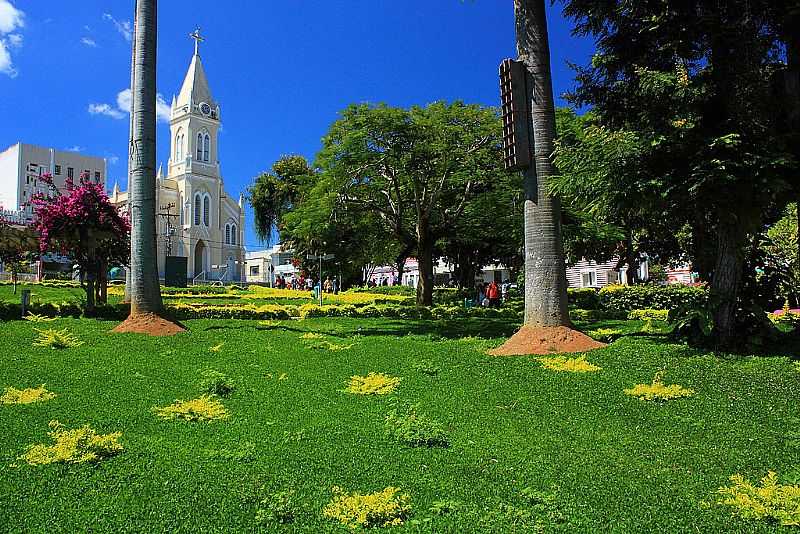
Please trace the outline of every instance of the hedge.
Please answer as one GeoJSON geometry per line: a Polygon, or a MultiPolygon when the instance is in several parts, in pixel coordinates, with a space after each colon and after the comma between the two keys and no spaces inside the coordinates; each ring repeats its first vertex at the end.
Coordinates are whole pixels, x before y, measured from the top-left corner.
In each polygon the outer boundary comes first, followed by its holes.
{"type": "Polygon", "coordinates": [[[592,288],[568,288],[568,301],[570,305],[582,310],[596,310],[600,308],[600,301],[597,290],[592,288]]]}
{"type": "Polygon", "coordinates": [[[603,287],[598,293],[601,308],[605,310],[622,311],[630,311],[640,309],[674,310],[683,307],[698,308],[705,307],[708,302],[708,289],[704,286],[689,286],[677,284],[671,285],[664,285],[644,284],[646,285],[623,286],[615,285],[603,287]]]}
{"type": "MultiPolygon", "coordinates": [[[[304,319],[318,317],[346,317],[412,319],[500,318],[516,321],[522,319],[522,314],[514,310],[499,308],[472,308],[440,306],[429,308],[424,307],[371,304],[359,307],[349,304],[320,306],[315,304],[307,304],[302,306],[282,305],[215,305],[183,303],[165,305],[165,314],[178,320],[203,319],[281,320],[293,318],[304,319]]],[[[83,313],[82,307],[77,303],[66,302],[59,304],[32,304],[29,308],[30,313],[50,317],[80,317],[83,313]]],[[[123,320],[129,314],[129,305],[123,304],[97,306],[95,317],[114,320],[123,320]]],[[[0,302],[0,320],[19,320],[21,316],[21,306],[17,303],[0,302]]]]}

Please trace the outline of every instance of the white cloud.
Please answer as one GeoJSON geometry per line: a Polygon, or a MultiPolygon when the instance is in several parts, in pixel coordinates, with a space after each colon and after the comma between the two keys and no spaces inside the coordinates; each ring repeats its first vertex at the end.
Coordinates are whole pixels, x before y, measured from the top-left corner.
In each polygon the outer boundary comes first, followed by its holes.
{"type": "Polygon", "coordinates": [[[85,45],[89,47],[96,47],[98,46],[96,42],[92,39],[88,37],[83,37],[80,42],[85,45]]]}
{"type": "Polygon", "coordinates": [[[20,48],[23,43],[23,38],[21,34],[13,32],[24,27],[24,13],[13,6],[9,0],[0,0],[0,73],[3,73],[13,78],[17,76],[17,71],[14,67],[10,50],[20,48]]]}
{"type": "Polygon", "coordinates": [[[12,32],[19,28],[24,27],[24,13],[13,6],[9,0],[0,0],[0,34],[7,34],[12,32]]]}
{"type": "Polygon", "coordinates": [[[115,156],[111,155],[113,156],[108,156],[106,159],[108,163],[112,165],[116,165],[119,161],[119,157],[117,156],[115,156]]]}
{"type": "MultiPolygon", "coordinates": [[[[169,122],[171,113],[171,106],[166,101],[162,94],[158,93],[156,97],[156,110],[157,120],[161,122],[169,122]]],[[[117,94],[117,105],[119,109],[129,114],[131,109],[131,89],[126,89],[117,94]]]]}
{"type": "Polygon", "coordinates": [[[103,19],[112,22],[118,32],[124,37],[126,41],[131,42],[133,34],[131,22],[127,20],[119,21],[110,14],[106,13],[103,15],[103,19]]]}
{"type": "MultiPolygon", "coordinates": [[[[116,119],[121,119],[130,114],[132,97],[130,89],[124,89],[118,93],[116,101],[116,107],[109,104],[90,104],[89,109],[89,113],[95,115],[104,115],[116,119]]],[[[156,97],[156,113],[158,122],[170,122],[171,106],[167,103],[162,94],[158,93],[156,97]]]]}
{"type": "Polygon", "coordinates": [[[125,117],[125,113],[115,108],[108,104],[100,104],[94,103],[89,105],[88,112],[93,115],[102,115],[110,117],[116,119],[122,119],[125,117]]]}
{"type": "Polygon", "coordinates": [[[72,152],[82,152],[86,149],[83,147],[81,147],[76,145],[69,148],[66,148],[65,151],[72,152]]]}

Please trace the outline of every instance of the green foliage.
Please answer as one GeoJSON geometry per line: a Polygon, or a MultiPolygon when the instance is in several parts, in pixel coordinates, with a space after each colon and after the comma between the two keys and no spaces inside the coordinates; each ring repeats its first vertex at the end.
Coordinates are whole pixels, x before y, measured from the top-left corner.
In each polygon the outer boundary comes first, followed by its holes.
{"type": "Polygon", "coordinates": [[[395,409],[389,412],[385,419],[385,430],[389,436],[399,442],[412,447],[449,447],[449,441],[442,425],[421,413],[417,412],[418,405],[413,405],[405,408],[395,409]]]}
{"type": "Polygon", "coordinates": [[[568,299],[570,305],[580,309],[589,310],[596,310],[600,308],[600,299],[598,294],[598,290],[591,288],[568,288],[568,299]]]}
{"type": "Polygon", "coordinates": [[[626,311],[645,309],[676,310],[683,307],[694,308],[702,308],[708,304],[708,289],[704,286],[687,286],[679,284],[665,285],[644,284],[644,285],[623,286],[619,285],[607,286],[599,290],[599,299],[602,307],[607,310],[626,311]]]}
{"type": "Polygon", "coordinates": [[[235,383],[229,377],[222,373],[213,369],[208,369],[201,372],[201,379],[199,385],[201,391],[209,395],[224,397],[228,396],[235,390],[235,383]]]}
{"type": "Polygon", "coordinates": [[[588,330],[587,334],[594,339],[606,343],[612,343],[624,335],[624,332],[618,329],[606,328],[601,328],[589,331],[588,330]]]}
{"type": "Polygon", "coordinates": [[[627,318],[630,320],[644,320],[665,321],[669,321],[669,310],[663,309],[634,309],[629,312],[627,318]]]}
{"type": "Polygon", "coordinates": [[[766,254],[766,263],[775,269],[778,274],[780,286],[786,298],[793,297],[796,305],[800,309],[800,267],[800,245],[798,245],[798,211],[797,204],[792,204],[784,211],[784,216],[767,231],[767,241],[761,246],[766,254]]]}
{"type": "Polygon", "coordinates": [[[295,491],[288,490],[271,494],[261,501],[260,506],[256,514],[256,523],[261,526],[280,525],[284,525],[293,523],[299,514],[300,506],[295,495],[295,491]]]}

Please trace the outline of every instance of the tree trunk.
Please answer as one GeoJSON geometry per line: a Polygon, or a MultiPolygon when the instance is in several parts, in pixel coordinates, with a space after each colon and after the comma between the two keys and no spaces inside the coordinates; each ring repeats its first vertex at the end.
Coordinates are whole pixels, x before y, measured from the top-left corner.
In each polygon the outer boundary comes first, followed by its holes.
{"type": "Polygon", "coordinates": [[[417,289],[417,305],[422,306],[431,306],[433,302],[434,269],[433,262],[434,239],[430,231],[429,222],[424,219],[420,219],[417,225],[418,253],[418,261],[419,279],[417,289]]]}
{"type": "Polygon", "coordinates": [[[738,304],[738,296],[742,274],[742,267],[743,261],[741,252],[742,238],[737,223],[720,223],[718,230],[717,260],[714,270],[711,286],[712,301],[715,305],[714,316],[715,336],[720,348],[731,348],[735,334],[735,321],[738,304]]]}
{"type": "Polygon", "coordinates": [[[130,150],[131,183],[129,187],[129,202],[131,222],[131,285],[130,290],[131,316],[142,313],[161,314],[162,306],[157,268],[156,213],[156,65],[157,41],[157,0],[137,0],[135,22],[136,26],[135,45],[134,85],[132,95],[133,133],[130,150]]]}
{"type": "Polygon", "coordinates": [[[638,271],[639,263],[636,258],[632,238],[628,236],[625,241],[626,258],[628,285],[635,285],[639,283],[638,271]]]}
{"type": "Polygon", "coordinates": [[[17,293],[17,282],[18,278],[17,273],[17,269],[12,267],[11,274],[13,289],[13,294],[16,295],[17,293]]]}
{"type": "Polygon", "coordinates": [[[526,65],[529,72],[528,95],[531,106],[534,163],[525,173],[524,227],[525,233],[525,324],[537,326],[570,326],[567,304],[567,290],[566,269],[561,232],[561,212],[559,199],[551,195],[548,186],[549,177],[556,173],[552,159],[555,134],[555,114],[550,64],[550,53],[544,0],[515,0],[517,47],[520,58],[526,65]]]}
{"type": "MultiPolygon", "coordinates": [[[[134,19],[133,30],[133,35],[131,61],[131,78],[130,82],[131,98],[131,106],[129,118],[129,159],[127,188],[129,192],[133,181],[133,170],[132,145],[134,137],[134,129],[135,103],[133,98],[133,94],[135,90],[136,64],[136,22],[134,19]]],[[[123,303],[131,303],[131,268],[129,259],[128,263],[125,267],[125,286],[123,303]]]]}

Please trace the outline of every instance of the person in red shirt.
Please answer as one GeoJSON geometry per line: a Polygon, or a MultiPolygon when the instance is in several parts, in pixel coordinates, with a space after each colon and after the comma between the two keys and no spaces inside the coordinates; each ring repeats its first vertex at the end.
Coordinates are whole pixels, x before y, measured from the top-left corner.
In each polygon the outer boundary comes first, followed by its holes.
{"type": "Polygon", "coordinates": [[[496,282],[492,281],[489,286],[487,290],[487,298],[489,299],[489,303],[490,307],[500,307],[500,293],[499,288],[496,282]]]}

